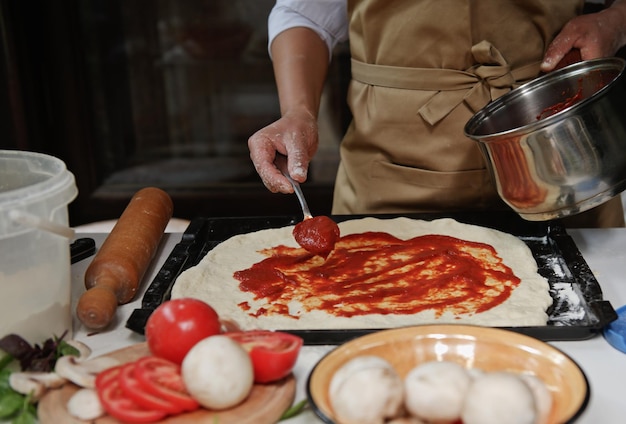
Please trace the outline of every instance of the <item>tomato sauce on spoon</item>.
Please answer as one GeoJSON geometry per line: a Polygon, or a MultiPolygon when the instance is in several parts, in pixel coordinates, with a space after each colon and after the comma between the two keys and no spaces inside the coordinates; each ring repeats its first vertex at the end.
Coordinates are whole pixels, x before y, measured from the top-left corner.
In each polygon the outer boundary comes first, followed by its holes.
{"type": "Polygon", "coordinates": [[[309,252],[327,258],[334,248],[335,244],[340,239],[340,231],[338,226],[333,220],[326,216],[316,216],[311,218],[305,219],[296,225],[293,230],[293,236],[300,246],[309,252]]]}

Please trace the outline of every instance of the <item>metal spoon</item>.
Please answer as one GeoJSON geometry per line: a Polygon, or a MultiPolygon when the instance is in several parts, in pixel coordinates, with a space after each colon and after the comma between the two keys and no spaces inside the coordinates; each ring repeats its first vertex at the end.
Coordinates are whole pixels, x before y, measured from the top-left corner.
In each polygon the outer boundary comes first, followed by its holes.
{"type": "Polygon", "coordinates": [[[303,215],[303,220],[309,219],[313,217],[308,206],[303,193],[300,186],[298,182],[297,182],[291,178],[287,168],[287,157],[283,155],[277,154],[274,162],[277,167],[286,178],[290,182],[299,201],[302,209],[303,215]]]}
{"type": "Polygon", "coordinates": [[[295,193],[300,203],[303,214],[303,220],[294,226],[293,235],[300,246],[309,252],[321,256],[325,261],[334,249],[336,243],[339,238],[340,230],[336,223],[330,218],[326,216],[319,216],[313,217],[307,204],[299,184],[291,178],[287,169],[287,158],[283,155],[277,155],[275,161],[276,166],[292,185],[295,193]]]}

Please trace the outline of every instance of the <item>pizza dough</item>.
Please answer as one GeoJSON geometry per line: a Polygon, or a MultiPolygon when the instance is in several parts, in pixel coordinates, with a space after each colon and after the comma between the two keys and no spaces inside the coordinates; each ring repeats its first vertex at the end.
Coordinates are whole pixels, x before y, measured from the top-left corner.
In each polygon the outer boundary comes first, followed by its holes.
{"type": "Polygon", "coordinates": [[[255,299],[252,293],[241,291],[235,273],[249,268],[268,257],[262,252],[277,246],[300,249],[292,234],[293,226],[264,230],[235,236],[223,242],[212,250],[195,266],[188,269],[179,276],[172,290],[172,298],[191,297],[200,299],[211,305],[222,318],[234,320],[243,329],[261,328],[275,330],[322,329],[378,329],[432,323],[451,323],[493,326],[528,326],[545,325],[548,319],[546,311],[553,301],[550,295],[548,281],[537,273],[537,265],[527,245],[515,236],[488,228],[466,224],[447,218],[430,221],[417,220],[406,218],[381,219],[368,217],[339,223],[342,236],[371,232],[381,232],[390,234],[402,240],[433,234],[453,237],[471,242],[484,243],[494,248],[503,265],[510,268],[520,282],[505,301],[487,311],[463,313],[448,311],[442,313],[427,309],[413,314],[378,313],[346,317],[333,315],[322,310],[311,310],[310,305],[296,298],[289,299],[289,314],[265,313],[274,307],[263,298],[255,299]]]}

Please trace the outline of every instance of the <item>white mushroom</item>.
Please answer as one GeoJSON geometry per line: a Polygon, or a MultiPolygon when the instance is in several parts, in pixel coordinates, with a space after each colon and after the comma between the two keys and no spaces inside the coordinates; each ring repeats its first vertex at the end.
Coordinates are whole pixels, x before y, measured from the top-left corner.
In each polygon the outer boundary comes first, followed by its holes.
{"type": "Polygon", "coordinates": [[[83,420],[94,420],[106,414],[105,411],[99,399],[96,390],[84,388],[79,390],[68,400],[67,407],[69,414],[76,418],[83,420]]]}
{"type": "Polygon", "coordinates": [[[106,368],[116,365],[118,361],[108,358],[84,361],[91,353],[91,349],[85,344],[76,340],[68,340],[67,343],[78,350],[79,356],[67,355],[63,356],[57,360],[54,372],[35,372],[31,371],[13,372],[9,378],[9,383],[12,389],[22,394],[31,395],[32,401],[37,401],[45,394],[48,389],[54,389],[60,387],[68,381],[84,383],[92,385],[96,374],[106,368]],[[78,368],[79,361],[85,364],[82,369],[78,368]],[[83,373],[92,374],[93,376],[84,376],[83,373]],[[61,369],[61,374],[56,370],[61,369]],[[59,368],[59,362],[62,364],[59,368]]]}
{"type": "Polygon", "coordinates": [[[79,353],[78,357],[80,360],[84,360],[90,356],[92,351],[91,348],[84,343],[77,340],[72,339],[66,341],[67,344],[75,348],[79,353]]]}
{"type": "Polygon", "coordinates": [[[188,391],[201,405],[207,408],[216,410],[225,409],[239,404],[249,395],[254,383],[254,374],[252,362],[247,352],[239,343],[227,336],[221,335],[213,335],[202,340],[192,347],[186,355],[181,366],[183,380],[188,391]]]}
{"type": "Polygon", "coordinates": [[[42,372],[25,371],[21,372],[12,372],[9,378],[9,383],[12,389],[19,393],[27,395],[30,394],[32,400],[37,401],[45,394],[48,389],[54,389],[60,387],[66,383],[66,379],[53,372],[42,372]]]}
{"type": "Polygon", "coordinates": [[[43,384],[46,389],[54,389],[60,387],[66,383],[66,379],[60,376],[54,372],[31,372],[27,371],[21,373],[24,374],[29,378],[33,380],[37,381],[43,384]]]}
{"type": "Polygon", "coordinates": [[[9,379],[9,384],[14,391],[26,395],[30,395],[32,400],[36,401],[40,399],[46,391],[45,385],[41,382],[30,378],[27,372],[15,372],[10,374],[9,379]]]}
{"type": "Polygon", "coordinates": [[[367,355],[354,358],[347,362],[334,374],[329,387],[329,395],[334,413],[338,421],[343,424],[357,423],[362,424],[382,424],[386,419],[399,416],[403,407],[403,385],[402,380],[391,365],[381,357],[367,355]]]}
{"type": "Polygon", "coordinates": [[[118,365],[119,361],[110,357],[99,357],[81,361],[76,357],[69,354],[58,359],[55,366],[55,372],[64,378],[81,387],[88,388],[94,388],[95,384],[95,378],[98,373],[108,368],[118,365]]]}
{"type": "Polygon", "coordinates": [[[530,374],[520,374],[520,376],[525,383],[530,387],[534,397],[537,414],[537,424],[543,424],[547,423],[552,408],[553,398],[551,391],[547,387],[545,383],[541,379],[534,375],[530,374]]]}
{"type": "Polygon", "coordinates": [[[461,416],[462,422],[466,424],[536,424],[536,414],[534,397],[530,388],[517,374],[508,372],[488,372],[473,381],[467,394],[461,416]]]}
{"type": "Polygon", "coordinates": [[[464,367],[454,362],[448,361],[429,361],[421,364],[412,369],[405,378],[405,406],[410,413],[425,421],[440,422],[453,422],[460,418],[466,394],[470,385],[471,379],[470,375],[464,367]]]}

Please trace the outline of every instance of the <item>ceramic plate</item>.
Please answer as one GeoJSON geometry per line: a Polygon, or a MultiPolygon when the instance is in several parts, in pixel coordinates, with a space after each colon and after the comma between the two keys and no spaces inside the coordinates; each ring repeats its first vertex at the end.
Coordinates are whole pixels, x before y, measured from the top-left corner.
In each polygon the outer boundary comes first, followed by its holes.
{"type": "Polygon", "coordinates": [[[402,377],[420,363],[435,360],[447,360],[457,362],[468,368],[477,368],[486,371],[508,371],[530,373],[542,379],[552,393],[553,403],[549,423],[573,422],[585,409],[589,399],[589,384],[583,370],[568,356],[553,346],[532,337],[511,331],[493,328],[463,325],[423,325],[382,331],[366,335],[347,342],[330,352],[319,361],[310,374],[307,387],[307,396],[316,414],[326,423],[335,423],[332,409],[329,402],[328,390],[333,374],[348,360],[360,355],[378,355],[388,360],[402,377]]]}

